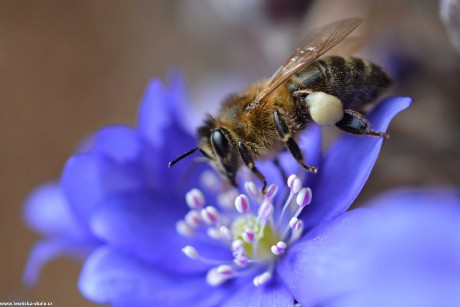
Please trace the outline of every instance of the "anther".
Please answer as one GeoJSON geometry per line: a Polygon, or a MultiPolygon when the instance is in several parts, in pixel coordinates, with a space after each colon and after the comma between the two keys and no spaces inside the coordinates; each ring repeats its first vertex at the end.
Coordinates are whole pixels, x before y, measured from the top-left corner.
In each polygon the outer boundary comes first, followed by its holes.
{"type": "Polygon", "coordinates": [[[203,224],[203,220],[199,213],[197,211],[193,210],[190,210],[185,216],[185,222],[190,226],[194,228],[195,228],[203,224]]]}
{"type": "Polygon", "coordinates": [[[306,206],[311,203],[312,197],[312,192],[310,188],[302,188],[298,193],[296,200],[297,204],[302,208],[306,206]]]}
{"type": "Polygon", "coordinates": [[[245,267],[249,262],[249,258],[246,256],[241,254],[237,254],[239,255],[236,255],[233,261],[235,265],[242,267],[245,267]]]}
{"type": "Polygon", "coordinates": [[[221,226],[220,229],[221,236],[227,240],[230,241],[233,239],[233,235],[231,230],[227,227],[225,226],[221,226]]]}
{"type": "Polygon", "coordinates": [[[179,220],[176,224],[176,231],[181,235],[186,237],[191,236],[194,234],[194,228],[189,225],[183,220],[179,220]]]}
{"type": "Polygon", "coordinates": [[[247,196],[243,194],[240,194],[235,200],[235,207],[238,212],[242,214],[246,214],[249,210],[250,207],[249,200],[247,196]]]}
{"type": "Polygon", "coordinates": [[[227,209],[233,208],[235,199],[238,195],[238,191],[236,189],[232,189],[219,194],[218,193],[217,200],[218,204],[223,208],[229,208],[227,209]]]}
{"type": "Polygon", "coordinates": [[[272,214],[274,210],[274,205],[269,202],[264,202],[261,206],[258,211],[258,215],[259,219],[267,220],[272,214]]]}
{"type": "Polygon", "coordinates": [[[287,246],[285,242],[281,241],[280,240],[277,244],[272,246],[271,249],[272,253],[275,255],[279,255],[284,252],[287,246]]]}
{"type": "Polygon", "coordinates": [[[205,222],[206,223],[210,225],[215,224],[217,223],[219,218],[219,214],[217,210],[213,207],[212,206],[208,206],[208,207],[202,209],[200,212],[202,218],[205,222]]]}
{"type": "Polygon", "coordinates": [[[209,237],[215,240],[220,240],[222,239],[221,234],[221,233],[218,229],[214,228],[210,227],[212,228],[208,228],[207,233],[209,237]]]}
{"type": "Polygon", "coordinates": [[[245,242],[250,243],[254,242],[255,238],[255,233],[251,230],[246,230],[246,231],[242,233],[242,237],[245,242]]]}
{"type": "Polygon", "coordinates": [[[186,193],[186,202],[190,209],[202,209],[205,203],[204,197],[202,193],[199,189],[193,189],[186,193]]]}
{"type": "Polygon", "coordinates": [[[276,184],[272,184],[267,188],[266,193],[264,197],[268,200],[272,200],[273,198],[276,194],[278,190],[278,186],[276,184]]]}
{"type": "Polygon", "coordinates": [[[217,273],[221,274],[223,276],[228,277],[226,278],[233,277],[235,273],[235,272],[233,268],[229,265],[221,265],[216,268],[217,273]]]}
{"type": "Polygon", "coordinates": [[[232,243],[232,251],[235,252],[240,253],[244,251],[244,244],[242,240],[234,240],[232,243]]]}
{"type": "Polygon", "coordinates": [[[182,248],[182,252],[188,257],[191,259],[198,259],[200,256],[195,248],[191,246],[184,246],[186,247],[182,248]]]}
{"type": "Polygon", "coordinates": [[[272,275],[271,274],[270,272],[264,272],[263,274],[256,276],[253,280],[254,287],[255,286],[259,286],[265,283],[269,280],[270,280],[272,275]]]}
{"type": "Polygon", "coordinates": [[[260,192],[256,185],[253,181],[246,181],[244,184],[245,189],[248,194],[256,198],[260,196],[260,192]]]}

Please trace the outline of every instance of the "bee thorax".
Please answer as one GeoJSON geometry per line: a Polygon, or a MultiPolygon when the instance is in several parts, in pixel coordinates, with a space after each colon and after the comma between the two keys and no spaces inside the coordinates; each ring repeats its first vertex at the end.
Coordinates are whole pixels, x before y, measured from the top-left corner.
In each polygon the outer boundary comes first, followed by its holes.
{"type": "Polygon", "coordinates": [[[317,124],[322,125],[334,125],[343,118],[343,106],[340,100],[335,96],[322,92],[314,92],[309,94],[306,98],[306,103],[309,108],[309,112],[311,117],[317,124]]]}

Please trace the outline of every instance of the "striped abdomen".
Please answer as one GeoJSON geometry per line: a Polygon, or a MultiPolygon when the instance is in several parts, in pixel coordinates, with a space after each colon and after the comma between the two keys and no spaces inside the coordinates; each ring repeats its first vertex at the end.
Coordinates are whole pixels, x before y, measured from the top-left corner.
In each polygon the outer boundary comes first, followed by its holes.
{"type": "Polygon", "coordinates": [[[309,90],[313,92],[321,91],[335,96],[339,98],[346,109],[361,110],[364,105],[373,101],[390,85],[391,81],[388,75],[378,66],[368,61],[358,58],[334,56],[330,56],[315,61],[303,70],[292,76],[287,85],[289,89],[292,93],[298,90],[309,90]]]}

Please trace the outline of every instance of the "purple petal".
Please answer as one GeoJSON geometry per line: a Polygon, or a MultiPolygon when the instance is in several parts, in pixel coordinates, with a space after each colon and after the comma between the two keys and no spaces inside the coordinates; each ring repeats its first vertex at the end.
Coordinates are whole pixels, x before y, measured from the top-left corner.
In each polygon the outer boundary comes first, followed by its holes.
{"type": "Polygon", "coordinates": [[[98,303],[105,303],[117,306],[188,306],[192,304],[196,306],[216,306],[227,296],[235,290],[231,285],[220,287],[211,287],[206,284],[205,274],[191,275],[178,275],[165,272],[161,266],[157,267],[141,261],[129,254],[125,254],[110,248],[100,248],[89,257],[83,268],[79,282],[79,287],[84,296],[98,303]]]}
{"type": "Polygon", "coordinates": [[[61,185],[67,199],[74,213],[80,219],[87,225],[90,216],[100,202],[110,195],[121,192],[134,189],[141,187],[144,183],[137,178],[138,174],[126,173],[112,161],[106,157],[94,154],[80,154],[69,159],[64,169],[61,179],[61,185]]]}
{"type": "Polygon", "coordinates": [[[119,163],[130,162],[140,157],[143,151],[145,146],[136,130],[128,126],[120,125],[112,126],[99,130],[96,134],[93,141],[94,142],[92,152],[98,153],[110,158],[119,163]]]}
{"type": "Polygon", "coordinates": [[[57,258],[65,256],[66,257],[70,257],[79,260],[85,259],[96,246],[94,243],[78,241],[73,241],[62,239],[50,239],[48,240],[44,240],[36,244],[33,248],[31,252],[23,274],[23,282],[26,286],[31,287],[35,285],[42,269],[45,264],[57,258]]]}
{"type": "Polygon", "coordinates": [[[91,230],[101,239],[118,248],[129,251],[147,262],[157,264],[172,271],[187,272],[202,272],[209,269],[209,265],[186,257],[180,249],[190,244],[197,248],[198,252],[205,257],[218,260],[231,260],[231,250],[219,244],[212,244],[204,242],[197,242],[191,238],[185,238],[177,234],[175,227],[176,222],[184,217],[187,208],[183,202],[163,194],[154,194],[141,191],[136,192],[120,194],[106,200],[94,214],[91,220],[91,230]]]}
{"type": "Polygon", "coordinates": [[[28,198],[23,211],[25,222],[35,231],[47,235],[57,235],[76,239],[80,238],[82,239],[90,235],[86,230],[74,216],[60,187],[57,183],[48,183],[42,185],[34,190],[28,198]]]}
{"type": "Polygon", "coordinates": [[[360,245],[359,231],[360,227],[369,216],[365,210],[360,209],[344,214],[329,224],[322,226],[318,235],[313,238],[305,237],[291,246],[275,268],[286,286],[297,300],[304,306],[316,306],[337,296],[342,295],[363,286],[368,268],[368,263],[363,261],[364,253],[359,253],[364,249],[360,245]]]}
{"type": "MultiPolygon", "coordinates": [[[[308,229],[325,221],[333,218],[347,210],[361,190],[367,180],[377,158],[382,144],[382,138],[372,137],[368,136],[360,137],[349,135],[345,135],[334,143],[328,151],[312,186],[313,198],[311,205],[306,208],[302,214],[305,224],[305,229],[308,229]]],[[[379,131],[385,131],[393,117],[401,111],[407,108],[411,104],[411,99],[406,97],[396,97],[386,99],[379,104],[369,116],[372,128],[379,131]]]]}
{"type": "Polygon", "coordinates": [[[327,303],[339,306],[391,306],[401,302],[412,302],[417,306],[424,306],[433,302],[451,302],[455,307],[460,301],[457,294],[460,284],[460,239],[456,234],[460,232],[460,191],[451,189],[427,190],[395,190],[378,198],[371,209],[358,209],[344,214],[334,220],[328,225],[322,225],[314,236],[306,237],[291,247],[277,267],[277,271],[298,301],[303,305],[323,305],[327,303]],[[420,299],[420,292],[426,301],[420,299]]]}
{"type": "Polygon", "coordinates": [[[276,275],[264,285],[256,287],[252,284],[252,280],[248,278],[243,285],[241,284],[237,292],[225,299],[225,303],[221,306],[231,307],[232,306],[262,306],[266,307],[287,306],[294,306],[294,299],[291,293],[289,292],[276,275]]]}

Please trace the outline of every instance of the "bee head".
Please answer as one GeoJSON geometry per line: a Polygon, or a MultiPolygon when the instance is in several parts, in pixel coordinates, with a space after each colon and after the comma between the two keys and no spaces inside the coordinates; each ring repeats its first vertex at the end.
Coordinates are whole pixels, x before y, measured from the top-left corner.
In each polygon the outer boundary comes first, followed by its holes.
{"type": "Polygon", "coordinates": [[[219,173],[228,178],[233,185],[237,185],[235,180],[237,171],[241,164],[236,146],[236,143],[232,134],[228,129],[216,126],[214,121],[210,116],[203,126],[198,129],[200,141],[199,147],[201,152],[210,160],[210,162],[219,173]]]}

